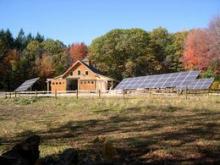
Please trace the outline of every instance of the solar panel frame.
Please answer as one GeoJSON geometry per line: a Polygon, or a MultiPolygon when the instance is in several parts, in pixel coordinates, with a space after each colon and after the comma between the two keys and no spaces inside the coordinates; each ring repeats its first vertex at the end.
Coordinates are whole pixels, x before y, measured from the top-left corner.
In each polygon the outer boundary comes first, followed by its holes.
{"type": "Polygon", "coordinates": [[[183,89],[196,90],[205,90],[209,89],[212,84],[214,80],[214,78],[205,78],[201,79],[198,79],[187,82],[189,83],[187,84],[177,86],[178,89],[182,89],[183,91],[183,89]]]}
{"type": "Polygon", "coordinates": [[[182,84],[187,84],[189,81],[194,80],[197,78],[200,72],[198,71],[186,71],[182,72],[178,72],[165,74],[151,75],[123,79],[115,88],[115,90],[123,89],[136,89],[140,88],[151,89],[155,89],[162,88],[160,89],[167,88],[174,88],[181,85],[182,84]]]}
{"type": "Polygon", "coordinates": [[[24,82],[17,88],[16,89],[15,91],[18,92],[26,91],[32,87],[40,78],[38,77],[36,78],[35,78],[27,80],[24,82]]]}

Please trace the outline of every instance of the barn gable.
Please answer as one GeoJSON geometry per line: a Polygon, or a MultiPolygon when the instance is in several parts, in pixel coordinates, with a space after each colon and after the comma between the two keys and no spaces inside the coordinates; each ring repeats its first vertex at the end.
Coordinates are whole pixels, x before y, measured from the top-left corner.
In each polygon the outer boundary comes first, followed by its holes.
{"type": "Polygon", "coordinates": [[[85,77],[92,78],[96,77],[98,73],[96,72],[99,72],[95,70],[90,66],[83,62],[78,60],[78,61],[75,62],[62,76],[62,78],[72,77],[76,77],[85,78],[85,77]]]}

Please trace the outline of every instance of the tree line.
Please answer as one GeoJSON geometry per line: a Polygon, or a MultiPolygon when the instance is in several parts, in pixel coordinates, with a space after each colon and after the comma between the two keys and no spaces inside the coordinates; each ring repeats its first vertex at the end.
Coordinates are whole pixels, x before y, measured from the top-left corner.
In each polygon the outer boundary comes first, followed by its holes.
{"type": "Polygon", "coordinates": [[[126,29],[128,30],[119,29],[113,30],[102,36],[93,40],[89,48],[89,53],[91,61],[93,61],[97,68],[116,79],[121,79],[125,77],[136,76],[140,76],[150,74],[165,73],[186,70],[202,70],[202,77],[214,77],[218,78],[220,73],[220,17],[215,17],[210,22],[207,28],[195,29],[174,33],[170,33],[164,28],[160,27],[148,32],[141,29],[126,29]]]}
{"type": "Polygon", "coordinates": [[[210,22],[207,28],[195,29],[173,33],[171,33],[165,28],[159,27],[151,31],[147,31],[138,28],[130,29],[115,29],[93,40],[89,47],[83,43],[74,43],[71,45],[66,45],[59,40],[47,39],[42,35],[38,33],[34,36],[31,34],[27,34],[21,29],[17,36],[14,37],[9,30],[0,30],[0,90],[13,90],[25,80],[35,77],[41,77],[41,89],[45,89],[45,82],[46,78],[51,78],[61,74],[74,62],[82,59],[87,56],[90,60],[92,64],[96,66],[102,73],[115,79],[120,80],[126,77],[139,76],[151,74],[174,72],[193,69],[202,71],[202,77],[210,77],[215,76],[218,80],[220,72],[220,17],[215,17],[210,22]]]}
{"type": "Polygon", "coordinates": [[[44,36],[38,33],[34,36],[30,34],[25,35],[24,31],[21,29],[17,36],[14,38],[9,30],[1,30],[0,33],[0,90],[13,90],[17,87],[24,81],[31,78],[36,77],[41,77],[41,84],[40,89],[45,89],[45,82],[47,78],[51,78],[58,75],[62,74],[73,62],[79,59],[80,60],[87,55],[88,49],[86,45],[82,43],[75,43],[69,46],[67,46],[59,40],[45,39],[44,36]]]}

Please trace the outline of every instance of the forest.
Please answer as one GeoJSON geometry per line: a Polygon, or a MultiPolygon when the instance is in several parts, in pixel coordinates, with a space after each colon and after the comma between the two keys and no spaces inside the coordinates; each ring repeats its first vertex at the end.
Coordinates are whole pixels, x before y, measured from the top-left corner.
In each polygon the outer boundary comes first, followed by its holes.
{"type": "Polygon", "coordinates": [[[120,81],[122,79],[126,77],[138,76],[161,73],[166,73],[187,70],[201,70],[201,77],[215,77],[216,81],[219,81],[220,69],[220,17],[218,16],[211,19],[206,28],[200,28],[177,32],[169,32],[166,28],[160,27],[156,28],[151,31],[147,31],[139,28],[125,29],[114,29],[101,36],[96,38],[88,45],[81,42],[75,42],[69,45],[65,45],[62,41],[46,38],[42,35],[38,33],[36,35],[26,34],[22,28],[17,36],[13,36],[9,29],[4,29],[0,30],[0,91],[6,91],[14,90],[17,87],[25,80],[37,77],[41,77],[41,89],[45,89],[45,82],[47,78],[51,78],[61,74],[74,62],[82,59],[87,56],[90,60],[92,64],[104,74],[120,81]]]}

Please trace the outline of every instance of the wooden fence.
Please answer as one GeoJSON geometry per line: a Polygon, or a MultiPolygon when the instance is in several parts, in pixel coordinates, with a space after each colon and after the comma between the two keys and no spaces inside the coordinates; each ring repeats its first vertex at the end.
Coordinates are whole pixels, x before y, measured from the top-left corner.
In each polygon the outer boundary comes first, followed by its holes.
{"type": "Polygon", "coordinates": [[[207,90],[201,91],[196,91],[184,90],[180,92],[179,91],[171,90],[160,90],[157,89],[153,90],[144,90],[140,91],[136,90],[130,91],[117,91],[111,90],[107,91],[87,91],[83,90],[67,91],[57,91],[53,92],[49,91],[33,91],[13,92],[5,92],[1,92],[1,96],[7,98],[27,97],[55,97],[55,98],[64,96],[69,97],[76,97],[77,99],[80,97],[94,97],[98,98],[107,97],[124,97],[122,98],[129,97],[137,96],[156,95],[175,96],[183,96],[187,99],[188,96],[195,95],[219,95],[220,97],[220,91],[207,90]]]}
{"type": "Polygon", "coordinates": [[[103,95],[103,97],[110,96],[119,96],[120,94],[112,92],[113,91],[102,91],[102,93],[99,89],[99,91],[80,91],[76,90],[74,91],[57,91],[53,92],[49,91],[31,91],[13,92],[3,92],[5,93],[1,95],[5,97],[5,98],[9,98],[26,97],[55,97],[55,98],[63,96],[72,96],[77,98],[82,97],[96,97],[101,98],[103,95]]]}

